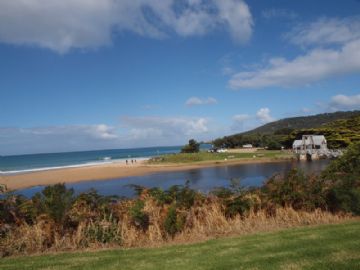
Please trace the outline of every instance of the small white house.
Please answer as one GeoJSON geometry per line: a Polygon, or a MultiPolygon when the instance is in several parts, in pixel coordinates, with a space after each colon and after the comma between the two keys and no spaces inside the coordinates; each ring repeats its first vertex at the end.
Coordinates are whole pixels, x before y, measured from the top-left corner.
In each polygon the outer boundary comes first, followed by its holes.
{"type": "Polygon", "coordinates": [[[303,135],[301,140],[295,140],[293,143],[293,149],[295,153],[299,153],[300,151],[315,150],[327,150],[327,142],[324,135],[303,135]]]}
{"type": "Polygon", "coordinates": [[[250,148],[253,148],[252,144],[245,144],[241,147],[244,148],[248,148],[246,149],[250,148]]]}

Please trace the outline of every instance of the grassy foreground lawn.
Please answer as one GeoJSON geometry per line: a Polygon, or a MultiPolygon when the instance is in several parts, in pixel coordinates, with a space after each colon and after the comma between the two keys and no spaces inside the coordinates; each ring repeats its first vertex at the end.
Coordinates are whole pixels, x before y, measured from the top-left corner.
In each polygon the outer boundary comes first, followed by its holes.
{"type": "Polygon", "coordinates": [[[152,164],[175,163],[189,163],[193,162],[216,161],[232,160],[251,159],[264,159],[264,158],[268,159],[291,158],[292,154],[278,150],[262,150],[264,151],[259,151],[252,153],[210,153],[206,152],[192,153],[183,153],[163,155],[154,159],[148,161],[152,164]]]}
{"type": "Polygon", "coordinates": [[[67,253],[55,255],[21,257],[0,259],[0,269],[134,269],[138,270],[147,269],[318,269],[360,269],[360,221],[331,225],[326,225],[285,230],[273,233],[264,233],[234,238],[226,238],[208,241],[203,243],[188,245],[184,245],[147,249],[113,250],[95,252],[73,253],[67,253]]]}

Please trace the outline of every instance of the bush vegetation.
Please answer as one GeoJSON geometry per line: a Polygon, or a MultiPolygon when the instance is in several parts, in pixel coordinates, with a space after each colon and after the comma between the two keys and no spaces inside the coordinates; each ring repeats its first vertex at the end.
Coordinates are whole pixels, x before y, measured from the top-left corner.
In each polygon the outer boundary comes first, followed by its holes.
{"type": "Polygon", "coordinates": [[[195,140],[194,139],[190,139],[188,144],[184,146],[181,150],[181,153],[198,153],[200,150],[200,143],[199,143],[195,140]]]}
{"type": "Polygon", "coordinates": [[[99,195],[94,190],[75,196],[73,191],[62,184],[47,187],[41,192],[29,199],[20,195],[8,194],[0,199],[0,256],[62,250],[120,246],[126,247],[156,245],[169,241],[184,242],[204,239],[221,234],[236,233],[246,233],[263,229],[286,227],[295,225],[324,223],[338,220],[345,216],[360,214],[360,142],[351,146],[341,158],[333,161],[321,175],[307,175],[295,169],[283,175],[276,175],[267,180],[261,188],[244,189],[238,179],[232,179],[228,187],[217,188],[208,194],[202,194],[191,189],[187,183],[183,186],[174,186],[166,190],[155,188],[148,189],[135,186],[138,196],[134,199],[123,199],[99,195]]]}

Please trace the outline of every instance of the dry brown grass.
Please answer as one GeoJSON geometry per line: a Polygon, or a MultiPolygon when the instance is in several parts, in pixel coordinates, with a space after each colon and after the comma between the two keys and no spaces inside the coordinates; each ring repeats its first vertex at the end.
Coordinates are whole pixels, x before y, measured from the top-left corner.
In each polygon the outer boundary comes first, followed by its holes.
{"type": "Polygon", "coordinates": [[[221,201],[215,197],[208,197],[201,203],[196,204],[188,210],[180,210],[185,219],[183,230],[172,238],[166,232],[163,225],[169,205],[159,205],[150,195],[143,198],[145,203],[143,211],[149,215],[149,227],[145,230],[139,229],[133,224],[128,209],[132,206],[132,201],[121,202],[114,206],[114,213],[120,221],[113,223],[105,219],[97,222],[86,220],[79,223],[76,228],[61,235],[57,232],[56,225],[45,216],[40,216],[35,224],[29,225],[25,223],[11,230],[0,242],[0,250],[3,256],[22,254],[26,254],[84,249],[94,249],[120,246],[125,247],[151,247],[172,244],[197,242],[222,236],[243,235],[258,232],[272,231],[297,226],[335,223],[352,218],[347,215],[336,215],[319,210],[311,212],[296,211],[291,208],[277,208],[269,215],[267,210],[251,211],[243,217],[239,215],[232,218],[226,218],[221,201]],[[96,225],[101,230],[106,230],[111,226],[115,226],[115,235],[122,242],[110,241],[105,243],[89,237],[88,231],[96,225]]]}
{"type": "Polygon", "coordinates": [[[216,202],[204,206],[190,210],[188,222],[192,224],[183,231],[168,242],[181,243],[185,243],[196,242],[223,236],[242,235],[258,232],[273,231],[286,228],[308,225],[313,225],[335,223],[351,218],[350,216],[338,215],[334,215],[330,213],[319,210],[312,212],[296,211],[291,208],[277,208],[274,216],[269,216],[265,210],[261,210],[257,212],[251,212],[244,218],[239,216],[229,219],[225,218],[220,204],[216,202]]]}

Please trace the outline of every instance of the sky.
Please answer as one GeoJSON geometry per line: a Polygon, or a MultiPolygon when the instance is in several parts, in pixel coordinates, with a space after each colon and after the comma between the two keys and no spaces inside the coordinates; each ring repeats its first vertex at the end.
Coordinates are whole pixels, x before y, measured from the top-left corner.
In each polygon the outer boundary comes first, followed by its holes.
{"type": "Polygon", "coordinates": [[[299,1],[277,0],[71,0],[0,0],[0,155],[6,155],[152,146],[184,145],[189,139],[206,140],[248,130],[269,122],[287,117],[360,109],[360,0],[305,0],[299,1]]]}

